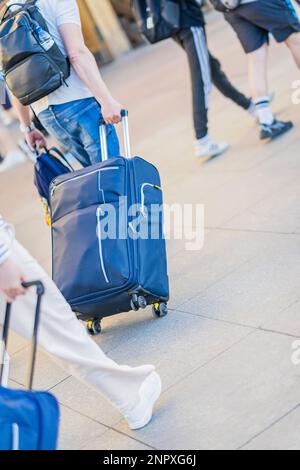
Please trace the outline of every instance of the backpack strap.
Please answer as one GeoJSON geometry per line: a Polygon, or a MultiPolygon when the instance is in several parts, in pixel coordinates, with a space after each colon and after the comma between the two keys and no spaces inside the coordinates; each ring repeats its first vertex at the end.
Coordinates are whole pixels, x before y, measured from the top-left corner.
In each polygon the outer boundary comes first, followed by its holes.
{"type": "Polygon", "coordinates": [[[38,0],[26,0],[26,2],[24,3],[18,3],[18,2],[8,5],[4,11],[3,15],[1,17],[1,22],[5,20],[9,15],[8,14],[10,11],[12,7],[20,7],[19,10],[21,10],[24,6],[28,7],[33,6],[37,3],[38,0]]]}

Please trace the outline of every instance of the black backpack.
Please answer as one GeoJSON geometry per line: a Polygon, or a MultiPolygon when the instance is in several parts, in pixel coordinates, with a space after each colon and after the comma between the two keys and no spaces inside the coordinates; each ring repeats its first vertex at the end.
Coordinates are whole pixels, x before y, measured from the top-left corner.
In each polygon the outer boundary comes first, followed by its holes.
{"type": "Polygon", "coordinates": [[[217,11],[223,12],[229,12],[234,10],[240,6],[242,0],[210,0],[211,3],[217,11]]]}
{"type": "Polygon", "coordinates": [[[47,96],[61,86],[70,75],[70,62],[62,53],[50,35],[46,22],[36,4],[38,0],[31,0],[23,4],[17,3],[9,5],[0,19],[0,56],[1,66],[7,86],[15,97],[24,105],[29,105],[47,96]]]}
{"type": "Polygon", "coordinates": [[[181,5],[180,1],[168,0],[133,0],[132,3],[139,29],[141,33],[149,42],[153,44],[171,37],[180,30],[181,16],[181,5]]]}

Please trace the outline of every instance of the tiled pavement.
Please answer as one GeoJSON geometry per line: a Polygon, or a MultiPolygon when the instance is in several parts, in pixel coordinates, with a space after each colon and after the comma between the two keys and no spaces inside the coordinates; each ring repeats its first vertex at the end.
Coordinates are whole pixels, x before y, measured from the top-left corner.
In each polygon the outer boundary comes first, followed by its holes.
{"type": "MultiPolygon", "coordinates": [[[[105,70],[105,76],[119,99],[130,108],[133,146],[136,152],[159,165],[162,173],[167,203],[205,203],[205,246],[201,252],[186,252],[184,242],[169,241],[169,260],[172,295],[170,316],[159,321],[152,319],[149,311],[137,314],[128,314],[106,320],[104,334],[96,340],[115,360],[133,365],[155,363],[163,378],[164,391],[152,424],[140,432],[130,432],[116,411],[94,392],[70,377],[44,354],[39,355],[36,386],[52,390],[62,405],[62,422],[60,447],[64,449],[213,449],[300,448],[299,425],[299,397],[300,369],[291,362],[292,344],[300,335],[300,288],[299,136],[300,118],[299,107],[291,104],[291,84],[299,75],[283,46],[274,46],[271,53],[270,82],[276,94],[274,106],[280,117],[294,120],[297,129],[276,143],[265,145],[258,142],[256,126],[250,117],[214,91],[211,102],[211,133],[218,138],[228,140],[233,146],[224,157],[207,162],[198,162],[193,156],[193,141],[188,71],[183,53],[170,41],[151,48],[143,48],[126,56],[105,70]]],[[[41,219],[40,208],[31,180],[32,166],[29,164],[0,178],[1,192],[0,211],[16,224],[19,238],[36,256],[46,268],[50,269],[49,234],[41,219]]],[[[223,60],[226,71],[242,89],[247,90],[246,63],[235,37],[219,15],[210,14],[208,28],[210,48],[223,60]]],[[[13,336],[10,348],[12,355],[12,385],[22,385],[28,347],[22,339],[13,336]]]]}

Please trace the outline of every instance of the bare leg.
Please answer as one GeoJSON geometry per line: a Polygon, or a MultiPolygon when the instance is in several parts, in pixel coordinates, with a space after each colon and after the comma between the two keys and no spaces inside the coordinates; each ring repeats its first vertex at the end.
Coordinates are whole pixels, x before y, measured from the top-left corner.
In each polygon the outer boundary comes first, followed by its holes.
{"type": "Polygon", "coordinates": [[[296,64],[299,69],[300,67],[300,33],[294,33],[286,40],[286,44],[290,50],[292,54],[296,64]]]}
{"type": "Polygon", "coordinates": [[[249,78],[253,100],[256,101],[263,97],[268,96],[268,80],[267,73],[268,51],[268,45],[264,44],[261,48],[256,51],[252,53],[248,54],[249,78]]]}

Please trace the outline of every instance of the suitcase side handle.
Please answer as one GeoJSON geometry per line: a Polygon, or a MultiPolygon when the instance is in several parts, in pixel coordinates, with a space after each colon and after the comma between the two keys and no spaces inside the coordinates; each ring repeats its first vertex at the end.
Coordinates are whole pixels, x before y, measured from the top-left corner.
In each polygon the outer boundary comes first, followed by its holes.
{"type": "MultiPolygon", "coordinates": [[[[129,114],[128,110],[123,109],[121,112],[123,131],[124,147],[125,157],[128,159],[132,158],[130,137],[129,126],[128,116],[129,114]]],[[[108,160],[107,133],[106,132],[106,123],[103,117],[100,122],[100,139],[102,158],[103,162],[108,160]]]]}
{"type": "MultiPolygon", "coordinates": [[[[38,333],[40,318],[41,303],[45,290],[43,283],[40,281],[35,281],[31,282],[23,283],[22,285],[26,290],[32,287],[36,288],[37,299],[35,315],[34,324],[33,337],[31,345],[30,357],[30,361],[27,380],[26,381],[26,385],[29,390],[32,390],[36,360],[37,351],[38,333]]],[[[6,308],[1,345],[1,353],[0,376],[0,383],[1,385],[4,371],[4,367],[5,351],[6,353],[11,318],[12,304],[8,303],[6,308]]]]}

